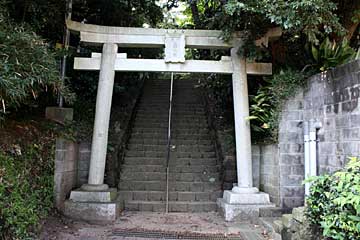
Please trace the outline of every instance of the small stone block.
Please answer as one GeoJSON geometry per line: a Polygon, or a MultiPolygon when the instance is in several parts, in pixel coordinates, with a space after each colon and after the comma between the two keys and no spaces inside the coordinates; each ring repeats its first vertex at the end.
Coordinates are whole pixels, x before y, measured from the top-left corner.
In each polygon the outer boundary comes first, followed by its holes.
{"type": "Polygon", "coordinates": [[[294,208],[292,211],[293,218],[297,221],[300,222],[304,222],[305,220],[305,207],[297,207],[299,208],[294,208]]]}
{"type": "Polygon", "coordinates": [[[269,194],[264,193],[260,192],[256,193],[235,193],[232,191],[225,190],[224,193],[223,197],[226,202],[230,204],[246,204],[244,205],[253,204],[270,204],[270,201],[269,194]]]}
{"type": "Polygon", "coordinates": [[[110,190],[102,191],[86,191],[80,188],[75,190],[71,191],[70,196],[70,200],[74,201],[75,202],[97,202],[102,203],[111,202],[116,199],[117,195],[117,189],[113,188],[108,189],[110,190]]]}
{"type": "Polygon", "coordinates": [[[99,223],[100,222],[108,222],[115,221],[119,215],[120,209],[118,203],[102,203],[76,202],[69,200],[65,201],[65,213],[64,211],[65,216],[69,217],[73,219],[86,221],[99,223]]]}
{"type": "Polygon", "coordinates": [[[221,213],[224,215],[225,221],[256,221],[259,217],[259,210],[260,208],[271,207],[275,207],[275,204],[270,204],[272,203],[266,204],[231,204],[227,202],[222,198],[217,199],[217,204],[221,213]]]}
{"type": "Polygon", "coordinates": [[[293,220],[293,215],[291,214],[284,214],[281,219],[284,227],[289,228],[290,228],[292,220],[293,220]]]}

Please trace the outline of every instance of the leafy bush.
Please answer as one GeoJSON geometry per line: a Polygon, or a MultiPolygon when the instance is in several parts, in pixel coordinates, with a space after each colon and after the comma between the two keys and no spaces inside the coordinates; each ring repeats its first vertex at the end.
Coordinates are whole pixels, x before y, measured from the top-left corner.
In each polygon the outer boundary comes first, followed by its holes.
{"type": "Polygon", "coordinates": [[[250,110],[250,117],[247,119],[251,120],[251,127],[254,132],[258,132],[263,133],[267,132],[270,128],[270,123],[272,120],[274,113],[274,109],[272,105],[272,99],[270,98],[274,97],[270,94],[271,92],[271,87],[269,86],[261,86],[257,92],[257,94],[253,96],[250,96],[251,101],[250,110]]]}
{"type": "Polygon", "coordinates": [[[0,239],[23,239],[30,236],[29,232],[33,231],[37,225],[40,218],[44,216],[52,206],[53,199],[53,157],[51,153],[54,151],[53,142],[46,145],[37,144],[33,144],[22,150],[17,144],[12,153],[5,153],[0,151],[0,239]]]}
{"type": "Polygon", "coordinates": [[[48,45],[38,36],[30,30],[28,26],[22,26],[14,23],[5,10],[5,4],[0,0],[0,81],[0,117],[3,118],[8,109],[15,109],[21,105],[29,103],[31,99],[35,99],[43,92],[51,92],[56,93],[60,91],[69,101],[73,97],[64,86],[60,78],[58,67],[59,67],[56,57],[56,53],[50,50],[48,45]]]}
{"type": "Polygon", "coordinates": [[[350,240],[360,239],[360,159],[351,157],[349,162],[346,166],[344,170],[335,173],[331,175],[325,175],[311,178],[307,181],[312,182],[310,190],[310,195],[306,200],[308,206],[307,211],[307,216],[313,224],[320,226],[323,230],[323,235],[329,239],[350,240]]]}
{"type": "Polygon", "coordinates": [[[325,38],[325,40],[317,47],[313,45],[312,48],[312,54],[317,64],[319,69],[322,71],[335,67],[339,65],[344,64],[354,59],[356,55],[356,51],[349,46],[349,41],[344,38],[339,44],[335,41],[331,42],[329,38],[325,38]]]}

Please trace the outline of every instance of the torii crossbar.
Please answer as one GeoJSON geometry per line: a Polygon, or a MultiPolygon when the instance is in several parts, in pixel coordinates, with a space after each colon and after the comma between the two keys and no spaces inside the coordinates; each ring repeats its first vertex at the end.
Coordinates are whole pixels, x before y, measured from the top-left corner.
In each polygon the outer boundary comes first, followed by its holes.
{"type": "MultiPolygon", "coordinates": [[[[240,32],[234,33],[231,41],[226,42],[221,39],[221,31],[209,30],[191,30],[115,27],[93,25],[67,20],[67,26],[70,31],[80,33],[80,40],[86,44],[103,46],[102,53],[92,53],[91,58],[75,58],[74,68],[81,70],[100,70],[97,97],[95,119],[88,184],[84,185],[83,189],[89,191],[105,191],[109,188],[104,182],[104,175],[110,113],[115,71],[154,72],[207,73],[232,74],[234,107],[237,168],[238,183],[231,191],[224,191],[224,208],[229,207],[225,204],[232,204],[241,202],[245,204],[267,204],[269,197],[259,193],[258,189],[253,187],[251,151],[250,125],[248,120],[249,110],[247,79],[247,74],[256,75],[272,75],[272,67],[270,63],[250,63],[237,54],[242,42],[240,32]],[[223,56],[220,61],[196,60],[185,60],[185,47],[201,49],[231,49],[231,56],[223,56]],[[131,59],[124,53],[118,53],[118,47],[153,48],[165,48],[165,59],[131,59]],[[258,194],[245,202],[243,197],[258,194]]],[[[271,30],[260,39],[256,41],[256,45],[267,47],[269,41],[281,35],[281,30],[277,28],[271,30]]]]}

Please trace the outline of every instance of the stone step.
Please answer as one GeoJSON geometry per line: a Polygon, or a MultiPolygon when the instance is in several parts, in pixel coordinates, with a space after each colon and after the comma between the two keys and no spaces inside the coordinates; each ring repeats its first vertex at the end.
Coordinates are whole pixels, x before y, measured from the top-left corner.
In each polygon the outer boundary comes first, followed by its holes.
{"type": "MultiPolygon", "coordinates": [[[[194,160],[195,159],[208,158],[215,158],[217,154],[213,151],[205,152],[180,152],[176,151],[171,153],[171,157],[174,158],[190,158],[194,160]]],[[[166,151],[150,151],[131,150],[127,150],[125,156],[128,157],[137,157],[158,158],[164,158],[168,155],[166,151]]]]}
{"type": "MultiPolygon", "coordinates": [[[[192,202],[207,201],[211,201],[216,202],[217,198],[221,198],[223,193],[220,189],[219,191],[207,192],[177,192],[173,191],[169,192],[169,201],[187,201],[192,202]]],[[[133,201],[166,201],[166,191],[118,191],[118,200],[133,201]]]]}
{"type": "MultiPolygon", "coordinates": [[[[217,162],[216,158],[175,158],[171,156],[169,163],[170,167],[176,167],[193,166],[197,166],[201,165],[210,167],[218,165],[217,162]]],[[[166,165],[166,157],[129,157],[127,155],[124,159],[124,163],[128,165],[166,165]]]]}
{"type": "MultiPolygon", "coordinates": [[[[168,111],[164,112],[157,112],[149,111],[149,113],[146,113],[140,112],[136,114],[136,120],[148,120],[148,119],[161,121],[168,120],[169,115],[168,111]]],[[[188,121],[192,119],[199,121],[201,121],[200,122],[208,119],[206,115],[204,114],[198,114],[184,113],[180,113],[172,112],[172,121],[188,121]]]]}
{"type": "MultiPolygon", "coordinates": [[[[207,130],[206,134],[207,133],[209,132],[207,125],[205,126],[195,126],[189,125],[185,127],[176,125],[178,126],[173,126],[171,127],[171,131],[175,133],[198,134],[200,133],[196,130],[202,130],[200,131],[207,130]]],[[[149,125],[139,126],[134,126],[133,128],[134,130],[139,129],[166,129],[167,132],[168,128],[168,122],[165,123],[167,124],[163,124],[156,126],[149,125]]],[[[203,134],[205,134],[204,132],[203,134]]]]}
{"type": "MultiPolygon", "coordinates": [[[[171,144],[176,145],[208,145],[212,144],[212,141],[210,140],[206,140],[186,139],[172,139],[171,142],[171,144]]],[[[148,138],[140,138],[132,137],[129,142],[131,144],[135,144],[139,143],[144,144],[158,144],[162,145],[162,144],[166,145],[167,143],[167,138],[162,139],[148,138]]]]}
{"type": "Polygon", "coordinates": [[[279,217],[260,217],[259,219],[259,223],[265,228],[268,236],[275,240],[280,240],[282,239],[281,234],[283,226],[282,227],[281,218],[279,217]]]}
{"type": "MultiPolygon", "coordinates": [[[[135,128],[131,131],[134,133],[152,133],[161,134],[166,133],[167,135],[168,129],[167,127],[154,127],[156,128],[148,127],[144,127],[140,128],[135,128]]],[[[189,129],[185,128],[179,129],[181,128],[175,128],[177,129],[172,129],[171,132],[173,134],[183,134],[187,135],[196,134],[209,134],[209,130],[205,128],[199,129],[189,129]]],[[[212,144],[211,142],[208,144],[212,144]]]]}
{"type": "MultiPolygon", "coordinates": [[[[217,211],[217,207],[216,203],[210,201],[208,202],[186,202],[174,201],[170,201],[169,204],[169,212],[215,212],[217,211]]],[[[163,212],[165,211],[166,203],[163,201],[125,201],[125,209],[131,211],[146,211],[159,212],[163,212]]]]}
{"type": "MultiPolygon", "coordinates": [[[[188,122],[192,120],[199,122],[203,122],[207,123],[207,118],[204,114],[204,116],[197,115],[199,116],[188,115],[190,116],[184,115],[178,115],[176,116],[172,115],[172,122],[184,122],[182,121],[188,122]]],[[[152,115],[146,114],[148,115],[137,115],[135,121],[142,120],[142,121],[151,120],[151,121],[168,122],[168,115],[160,115],[162,116],[156,115],[152,115]]],[[[206,127],[207,125],[203,126],[206,127]]]]}
{"type": "MultiPolygon", "coordinates": [[[[172,122],[175,123],[179,123],[186,122],[186,123],[190,122],[190,123],[194,122],[203,124],[207,124],[208,120],[206,116],[204,115],[199,115],[195,116],[193,115],[189,115],[189,116],[181,114],[182,115],[174,115],[173,113],[172,118],[172,122]]],[[[164,115],[157,115],[155,111],[153,114],[153,115],[148,114],[146,115],[137,115],[135,120],[138,121],[142,121],[161,122],[168,122],[168,114],[164,115]]]]}
{"type": "MultiPolygon", "coordinates": [[[[176,133],[172,134],[172,139],[181,140],[211,140],[209,134],[193,134],[179,133],[176,133]]],[[[131,136],[131,138],[138,138],[142,139],[149,138],[163,138],[167,139],[167,134],[163,134],[145,133],[133,133],[131,136]]]]}
{"type": "MultiPolygon", "coordinates": [[[[174,128],[178,127],[187,128],[188,126],[192,126],[202,127],[207,125],[207,120],[205,119],[200,119],[202,120],[196,119],[192,119],[194,120],[189,119],[183,120],[185,119],[173,119],[171,122],[171,123],[174,128]]],[[[143,125],[146,126],[156,126],[159,124],[164,127],[168,126],[168,119],[150,119],[152,118],[147,119],[137,118],[139,119],[135,120],[135,126],[143,125]]]]}
{"type": "MultiPolygon", "coordinates": [[[[161,114],[165,114],[169,109],[169,105],[167,104],[156,104],[152,105],[143,103],[145,104],[140,103],[138,108],[137,110],[145,111],[158,112],[165,112],[161,114]]],[[[173,113],[182,112],[188,112],[192,113],[197,112],[204,112],[204,107],[189,107],[181,106],[183,107],[172,106],[172,109],[173,113]]]]}
{"type": "MultiPolygon", "coordinates": [[[[217,160],[212,137],[209,131],[204,102],[199,94],[199,90],[194,88],[198,81],[176,81],[174,85],[175,89],[173,97],[172,128],[172,138],[169,165],[169,201],[170,199],[169,210],[175,212],[197,212],[216,211],[216,199],[222,196],[220,177],[220,167],[217,160]]],[[[144,92],[138,106],[131,136],[128,143],[119,183],[119,199],[123,201],[125,208],[129,210],[152,211],[165,212],[166,165],[169,104],[169,79],[145,81],[144,92]]]]}
{"type": "MultiPolygon", "coordinates": [[[[214,152],[214,148],[213,146],[201,145],[200,146],[194,145],[176,145],[172,144],[171,148],[171,152],[202,152],[200,153],[209,152],[214,152]]],[[[134,144],[128,144],[127,148],[128,150],[143,151],[167,151],[167,145],[154,145],[134,144]]]]}
{"type": "MultiPolygon", "coordinates": [[[[205,113],[205,111],[203,110],[197,110],[199,111],[193,110],[178,110],[174,109],[173,114],[174,115],[181,115],[185,114],[190,115],[204,115],[205,113]]],[[[168,115],[168,109],[159,109],[158,111],[154,111],[154,109],[149,109],[151,108],[143,110],[142,109],[138,109],[137,113],[148,114],[156,115],[155,114],[155,113],[161,115],[168,115]]]]}
{"type": "MultiPolygon", "coordinates": [[[[165,181],[166,179],[166,173],[165,171],[161,172],[147,172],[135,171],[131,171],[128,169],[123,169],[123,170],[120,175],[120,179],[126,181],[165,181]]],[[[169,173],[169,181],[187,181],[204,182],[208,182],[211,180],[209,179],[215,180],[219,180],[220,176],[219,177],[219,173],[212,173],[204,171],[205,172],[199,173],[179,173],[173,172],[169,173]]]]}
{"type": "MultiPolygon", "coordinates": [[[[204,129],[204,125],[187,123],[183,123],[185,124],[174,124],[171,126],[171,130],[173,131],[175,130],[175,134],[179,134],[183,132],[176,131],[178,129],[182,129],[187,128],[185,129],[191,130],[204,129]]],[[[135,121],[134,128],[163,128],[168,127],[168,122],[166,121],[165,123],[165,121],[161,123],[143,122],[140,123],[135,121]]],[[[188,135],[190,134],[185,134],[188,135]]]]}
{"type": "MultiPolygon", "coordinates": [[[[221,190],[221,185],[219,181],[209,182],[193,182],[175,181],[177,182],[169,181],[169,191],[188,191],[195,192],[200,191],[198,192],[216,191],[221,190]]],[[[121,180],[119,184],[119,190],[148,191],[164,191],[166,188],[166,181],[145,181],[125,180],[121,180]]]]}
{"type": "MultiPolygon", "coordinates": [[[[208,173],[218,173],[220,169],[220,166],[215,165],[211,166],[205,165],[195,165],[185,166],[187,165],[179,166],[173,166],[171,165],[169,169],[170,174],[171,173],[203,173],[201,174],[208,173]]],[[[145,172],[149,173],[154,172],[165,172],[166,168],[165,164],[154,165],[150,165],[150,164],[145,163],[140,165],[128,164],[126,164],[122,165],[122,169],[124,169],[124,171],[141,172],[145,172]]]]}

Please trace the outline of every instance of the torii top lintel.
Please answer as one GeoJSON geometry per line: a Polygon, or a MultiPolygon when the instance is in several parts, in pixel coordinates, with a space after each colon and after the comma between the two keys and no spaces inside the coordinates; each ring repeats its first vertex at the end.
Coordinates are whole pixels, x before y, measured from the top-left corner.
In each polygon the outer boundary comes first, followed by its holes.
{"type": "MultiPolygon", "coordinates": [[[[169,34],[181,34],[185,36],[186,40],[186,47],[190,48],[207,49],[223,49],[232,48],[241,36],[241,32],[234,33],[233,39],[228,42],[223,41],[220,37],[222,32],[218,30],[198,30],[166,29],[144,28],[122,27],[115,27],[85,24],[70,20],[67,20],[66,23],[69,30],[80,33],[81,41],[88,44],[95,45],[106,43],[115,43],[122,47],[163,47],[165,44],[165,37],[169,34]]],[[[267,47],[268,42],[281,36],[281,28],[272,28],[264,36],[256,41],[256,45],[267,47]]]]}

